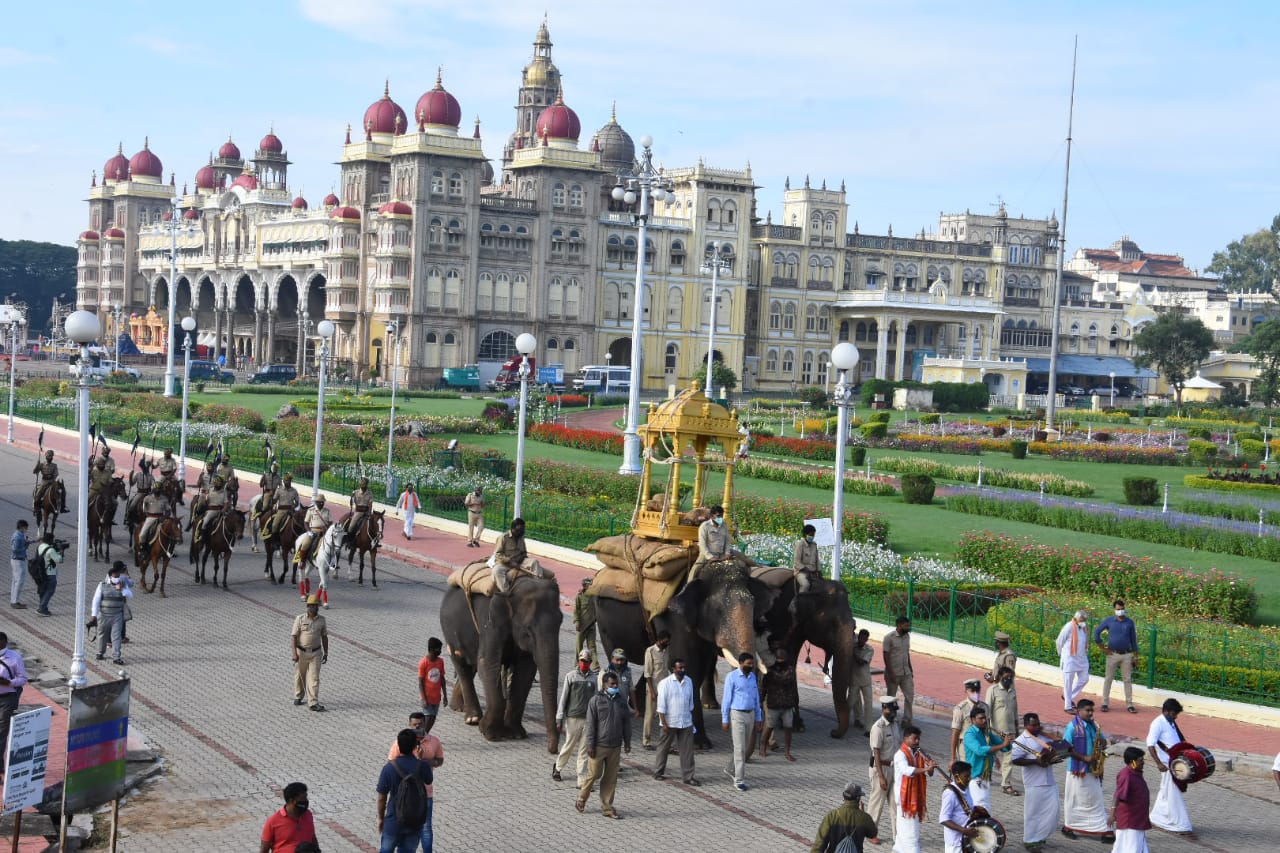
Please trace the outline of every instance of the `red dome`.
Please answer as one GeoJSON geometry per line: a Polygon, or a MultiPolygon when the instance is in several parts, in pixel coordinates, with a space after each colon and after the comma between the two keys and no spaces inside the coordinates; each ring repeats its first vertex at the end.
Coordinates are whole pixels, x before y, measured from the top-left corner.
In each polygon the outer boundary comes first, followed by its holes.
{"type": "Polygon", "coordinates": [[[341,202],[335,194],[331,193],[326,195],[322,203],[325,208],[336,207],[341,202]]]}
{"type": "Polygon", "coordinates": [[[160,160],[149,148],[149,140],[144,140],[144,148],[131,158],[128,165],[130,174],[135,178],[140,177],[150,177],[158,180],[162,178],[163,167],[160,160]]]}
{"type": "Polygon", "coordinates": [[[190,208],[184,212],[183,217],[184,220],[191,221],[198,220],[200,216],[198,209],[190,208]]]}
{"type": "Polygon", "coordinates": [[[382,215],[412,216],[413,212],[412,208],[404,202],[397,200],[393,200],[384,204],[378,209],[378,213],[382,215]]]}
{"type": "Polygon", "coordinates": [[[439,70],[435,87],[420,97],[415,108],[415,115],[420,126],[440,126],[457,128],[460,124],[462,114],[458,100],[443,88],[441,74],[439,70]]]}
{"type": "Polygon", "coordinates": [[[265,153],[283,153],[283,142],[276,136],[272,130],[260,140],[259,146],[259,150],[265,153]]]}
{"type": "Polygon", "coordinates": [[[218,183],[216,174],[214,170],[209,164],[198,169],[195,178],[195,183],[197,190],[211,190],[217,188],[218,183]]]}
{"type": "Polygon", "coordinates": [[[219,148],[218,155],[219,158],[233,160],[241,160],[241,154],[240,150],[229,137],[227,141],[219,148]]]}
{"type": "Polygon", "coordinates": [[[95,230],[86,230],[79,235],[78,240],[81,241],[99,241],[100,235],[95,230]]]}
{"type": "Polygon", "coordinates": [[[167,221],[172,221],[173,215],[172,208],[166,210],[162,216],[162,221],[169,222],[167,221]]]}
{"type": "Polygon", "coordinates": [[[296,210],[302,210],[304,211],[308,209],[308,204],[304,197],[300,195],[292,201],[292,208],[296,210]]]}
{"type": "Polygon", "coordinates": [[[339,220],[360,221],[360,212],[354,208],[349,206],[335,208],[330,214],[330,218],[339,220]]]}
{"type": "Polygon", "coordinates": [[[367,132],[385,134],[403,134],[407,128],[406,117],[402,108],[389,98],[389,84],[386,85],[382,99],[371,105],[365,112],[363,124],[367,132]]]}
{"type": "Polygon", "coordinates": [[[117,155],[115,155],[106,162],[103,168],[103,174],[104,182],[109,181],[127,181],[129,178],[129,160],[122,154],[122,144],[119,144],[117,155]]]}
{"type": "Polygon", "coordinates": [[[236,177],[231,186],[238,186],[243,188],[247,191],[251,191],[257,189],[258,185],[258,181],[254,174],[247,171],[236,177]]]}
{"type": "Polygon", "coordinates": [[[110,240],[121,240],[125,239],[125,235],[124,231],[117,227],[113,227],[108,229],[103,233],[103,237],[110,240]]]}
{"type": "Polygon", "coordinates": [[[581,125],[576,113],[564,104],[561,94],[555,104],[544,109],[537,120],[536,129],[538,137],[545,137],[549,139],[570,140],[576,143],[580,135],[581,125]]]}

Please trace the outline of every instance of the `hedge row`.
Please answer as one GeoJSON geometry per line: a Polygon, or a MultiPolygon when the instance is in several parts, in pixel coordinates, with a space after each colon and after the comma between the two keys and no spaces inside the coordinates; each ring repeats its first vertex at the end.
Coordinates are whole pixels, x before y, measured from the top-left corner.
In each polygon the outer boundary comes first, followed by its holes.
{"type": "MultiPolygon", "coordinates": [[[[833,490],[836,481],[833,469],[790,466],[761,460],[745,459],[735,463],[735,471],[740,476],[786,483],[792,485],[805,486],[833,490]]],[[[883,497],[898,495],[898,490],[892,484],[863,478],[846,472],[844,492],[848,494],[883,497]]]]}
{"type": "Polygon", "coordinates": [[[1183,480],[1184,486],[1191,488],[1227,492],[1241,492],[1271,496],[1280,494],[1280,485],[1276,484],[1251,481],[1240,481],[1226,480],[1200,475],[1186,475],[1183,480]]]}
{"type": "Polygon", "coordinates": [[[1184,461],[1181,453],[1166,447],[1134,447],[1066,442],[1047,442],[1037,441],[1031,443],[1030,449],[1032,453],[1059,459],[1099,462],[1114,464],[1181,465],[1184,461]]]}
{"type": "MultiPolygon", "coordinates": [[[[1094,494],[1094,488],[1090,484],[1052,474],[1031,474],[984,467],[982,471],[982,481],[985,486],[1038,491],[1043,483],[1046,493],[1077,497],[1086,497],[1094,494]]],[[[875,460],[875,467],[879,470],[902,474],[920,474],[942,479],[974,483],[978,481],[979,470],[977,466],[957,466],[923,458],[881,457],[875,460]]]]}

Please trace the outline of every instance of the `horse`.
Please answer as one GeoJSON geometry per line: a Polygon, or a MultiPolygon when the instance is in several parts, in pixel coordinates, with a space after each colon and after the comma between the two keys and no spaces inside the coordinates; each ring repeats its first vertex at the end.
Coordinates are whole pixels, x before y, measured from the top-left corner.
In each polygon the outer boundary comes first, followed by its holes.
{"type": "Polygon", "coordinates": [[[113,477],[108,488],[104,491],[98,492],[88,509],[88,534],[92,556],[110,561],[111,529],[113,525],[118,501],[127,497],[127,488],[122,477],[113,477]]]}
{"type": "Polygon", "coordinates": [[[195,574],[195,582],[202,585],[205,581],[205,568],[210,556],[213,556],[213,585],[217,587],[219,557],[222,561],[223,589],[227,589],[227,580],[229,572],[229,559],[235,542],[243,538],[246,521],[245,511],[233,509],[223,513],[200,544],[198,565],[195,574]]]}
{"type": "Polygon", "coordinates": [[[183,494],[185,490],[185,484],[175,477],[171,478],[161,476],[155,479],[153,489],[168,499],[170,506],[175,508],[184,504],[183,494]]]}
{"type": "MultiPolygon", "coordinates": [[[[305,528],[305,510],[299,509],[292,512],[278,534],[270,539],[262,539],[266,558],[264,573],[270,575],[272,583],[277,583],[274,573],[274,553],[279,550],[283,562],[281,574],[278,583],[284,584],[292,562],[291,558],[295,543],[298,537],[305,528]]],[[[258,532],[264,532],[274,513],[259,516],[258,532]]],[[[292,582],[297,583],[297,568],[294,564],[292,582]]]]}
{"type": "Polygon", "coordinates": [[[367,514],[363,522],[352,535],[345,538],[344,543],[348,551],[348,561],[347,580],[351,581],[351,566],[356,553],[359,552],[359,570],[358,583],[363,585],[364,557],[366,552],[370,554],[370,564],[372,588],[377,590],[376,571],[376,558],[383,534],[385,511],[375,511],[367,514]]]}
{"type": "Polygon", "coordinates": [[[139,564],[141,571],[141,586],[146,593],[154,593],[157,581],[160,585],[160,595],[165,598],[165,580],[170,561],[182,541],[182,524],[176,517],[168,516],[157,521],[158,530],[152,543],[143,555],[139,564]],[[155,573],[149,589],[146,583],[147,567],[153,568],[155,573]]]}
{"type": "Polygon", "coordinates": [[[312,548],[310,554],[304,560],[302,581],[298,584],[302,599],[307,599],[310,592],[310,571],[313,566],[317,569],[319,580],[319,597],[324,608],[329,608],[327,585],[329,575],[336,574],[345,532],[340,524],[331,524],[320,537],[319,543],[312,548]]]}
{"type": "Polygon", "coordinates": [[[50,533],[54,532],[59,514],[66,497],[66,491],[65,486],[61,480],[57,480],[46,490],[39,500],[34,502],[33,508],[37,526],[44,533],[50,533]]]}

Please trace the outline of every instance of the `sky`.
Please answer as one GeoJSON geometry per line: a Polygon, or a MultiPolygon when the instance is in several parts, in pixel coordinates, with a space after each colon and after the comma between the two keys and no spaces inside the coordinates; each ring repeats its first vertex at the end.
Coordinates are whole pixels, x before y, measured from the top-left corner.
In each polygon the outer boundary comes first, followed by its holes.
{"type": "Polygon", "coordinates": [[[72,242],[86,226],[89,181],[122,142],[127,157],[149,144],[182,186],[230,134],[247,156],[271,127],[283,140],[291,160],[289,183],[315,204],[336,185],[342,137],[390,82],[391,95],[408,113],[442,67],[445,87],[461,102],[466,133],[479,115],[485,151],[496,162],[514,123],[514,100],[537,26],[546,15],[567,102],[582,119],[584,149],[616,101],[618,121],[634,136],[652,135],[656,163],[753,169],[760,215],[780,220],[784,180],[848,187],[849,219],[864,233],[909,235],[936,230],[939,212],[993,213],[1002,200],[1012,216],[1044,217],[1062,210],[1073,38],[1079,37],[1067,248],[1105,247],[1126,234],[1148,252],[1178,253],[1199,269],[1230,241],[1266,225],[1280,209],[1276,148],[1280,73],[1273,47],[1280,4],[1261,2],[1102,2],[942,4],[894,0],[621,2],[560,0],[518,5],[505,0],[287,0],[187,3],[117,0],[105,5],[74,1],[8,7],[0,42],[0,143],[0,238],[72,242]]]}

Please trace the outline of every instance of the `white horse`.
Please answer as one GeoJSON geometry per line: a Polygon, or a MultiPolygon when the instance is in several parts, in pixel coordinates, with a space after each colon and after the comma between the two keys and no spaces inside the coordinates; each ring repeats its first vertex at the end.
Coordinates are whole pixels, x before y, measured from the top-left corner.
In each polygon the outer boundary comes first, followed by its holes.
{"type": "Polygon", "coordinates": [[[318,546],[313,550],[311,556],[303,562],[303,578],[301,582],[309,592],[310,586],[309,576],[312,566],[316,568],[319,580],[318,595],[324,608],[329,609],[327,585],[328,577],[338,572],[338,562],[345,533],[340,524],[331,524],[323,535],[318,546]]]}

